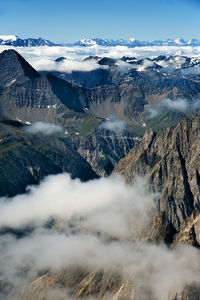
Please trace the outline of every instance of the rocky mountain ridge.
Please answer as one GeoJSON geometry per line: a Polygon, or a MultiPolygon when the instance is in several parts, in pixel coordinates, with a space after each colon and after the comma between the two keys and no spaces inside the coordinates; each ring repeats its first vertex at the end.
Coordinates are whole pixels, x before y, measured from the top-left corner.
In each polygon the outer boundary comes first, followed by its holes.
{"type": "Polygon", "coordinates": [[[133,148],[127,156],[119,162],[114,171],[123,175],[129,183],[133,182],[136,176],[147,176],[150,188],[153,192],[160,193],[157,200],[157,209],[161,211],[165,211],[170,221],[176,229],[179,229],[181,222],[186,218],[191,215],[194,209],[199,209],[200,197],[200,158],[200,146],[199,142],[200,130],[200,111],[197,115],[189,119],[185,119],[180,122],[174,130],[168,128],[156,134],[151,130],[147,130],[140,144],[133,148]]]}
{"type": "Polygon", "coordinates": [[[160,40],[156,40],[151,42],[147,41],[141,41],[134,38],[130,38],[129,40],[121,39],[115,40],[111,39],[107,39],[91,38],[93,39],[87,38],[83,38],[77,42],[72,45],[79,46],[89,47],[98,45],[101,46],[109,46],[107,47],[113,46],[111,47],[118,46],[138,47],[153,46],[198,46],[200,45],[200,41],[197,39],[193,39],[185,41],[183,38],[169,39],[168,39],[164,41],[160,40]]]}
{"type": "Polygon", "coordinates": [[[4,35],[0,35],[0,45],[10,46],[21,47],[30,47],[47,46],[54,46],[58,45],[46,39],[41,38],[29,38],[23,39],[19,37],[14,35],[10,35],[6,36],[4,35]]]}
{"type": "Polygon", "coordinates": [[[79,46],[84,47],[101,46],[110,47],[121,46],[134,47],[157,46],[183,46],[185,47],[190,46],[194,47],[196,46],[200,46],[200,40],[198,39],[184,40],[183,38],[169,39],[163,41],[161,40],[156,40],[151,42],[147,41],[141,41],[134,38],[133,37],[127,40],[125,39],[119,39],[115,40],[106,38],[107,39],[95,38],[84,38],[74,43],[54,43],[46,39],[42,38],[27,38],[23,39],[15,35],[0,35],[0,45],[12,46],[19,47],[27,47],[50,46],[79,46]]]}
{"type": "Polygon", "coordinates": [[[119,39],[115,40],[106,38],[107,39],[95,38],[84,38],[74,43],[54,43],[46,39],[41,38],[27,38],[23,39],[15,35],[0,35],[0,45],[4,45],[20,47],[26,47],[49,46],[80,46],[85,47],[98,46],[96,45],[108,47],[121,46],[135,47],[156,46],[200,46],[200,40],[196,39],[186,40],[182,39],[184,38],[168,39],[164,41],[160,40],[156,40],[151,42],[147,41],[141,41],[134,38],[133,37],[127,40],[125,39],[119,39]]]}

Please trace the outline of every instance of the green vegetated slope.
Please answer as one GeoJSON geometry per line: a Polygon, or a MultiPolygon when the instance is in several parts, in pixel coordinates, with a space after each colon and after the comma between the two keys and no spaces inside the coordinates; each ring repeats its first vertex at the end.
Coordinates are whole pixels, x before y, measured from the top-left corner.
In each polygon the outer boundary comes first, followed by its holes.
{"type": "Polygon", "coordinates": [[[9,196],[24,192],[28,184],[36,184],[45,176],[49,174],[55,174],[63,172],[69,172],[73,178],[79,177],[82,180],[88,180],[98,177],[92,170],[89,164],[76,152],[69,146],[65,146],[64,152],[51,146],[38,136],[33,135],[26,133],[15,127],[6,125],[0,125],[0,174],[1,172],[0,181],[0,195],[9,195],[9,196]]]}

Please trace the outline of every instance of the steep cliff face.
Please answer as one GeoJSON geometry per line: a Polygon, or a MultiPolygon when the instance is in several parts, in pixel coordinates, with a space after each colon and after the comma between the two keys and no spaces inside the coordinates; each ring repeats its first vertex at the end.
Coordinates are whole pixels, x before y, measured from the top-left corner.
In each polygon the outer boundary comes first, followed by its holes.
{"type": "Polygon", "coordinates": [[[149,188],[156,192],[160,193],[157,202],[157,206],[158,210],[165,211],[169,219],[178,230],[180,222],[190,215],[195,208],[199,208],[200,196],[200,143],[199,139],[200,133],[200,113],[190,119],[186,119],[179,123],[173,131],[169,128],[156,134],[152,130],[148,130],[145,134],[140,144],[133,148],[127,156],[121,160],[114,170],[124,176],[128,182],[132,182],[137,175],[146,176],[149,182],[149,188]]]}
{"type": "Polygon", "coordinates": [[[177,233],[174,238],[172,246],[176,246],[181,243],[188,244],[196,247],[200,247],[200,211],[196,209],[192,212],[191,216],[187,218],[181,223],[180,232],[177,233]]]}

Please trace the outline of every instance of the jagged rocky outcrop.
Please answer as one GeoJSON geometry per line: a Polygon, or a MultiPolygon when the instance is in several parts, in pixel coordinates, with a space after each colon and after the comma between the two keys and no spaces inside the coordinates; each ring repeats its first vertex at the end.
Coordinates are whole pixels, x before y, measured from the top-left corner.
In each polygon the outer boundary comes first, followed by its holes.
{"type": "Polygon", "coordinates": [[[200,111],[197,115],[189,119],[185,119],[179,123],[175,129],[168,128],[156,134],[151,130],[146,131],[141,143],[132,149],[128,155],[119,162],[114,171],[123,175],[129,183],[133,182],[137,175],[148,177],[149,188],[155,192],[160,193],[157,202],[157,207],[159,211],[165,211],[170,222],[174,225],[176,229],[179,229],[181,223],[186,217],[190,216],[192,212],[195,208],[199,209],[200,197],[200,145],[199,141],[200,131],[200,111]]]}
{"type": "Polygon", "coordinates": [[[180,231],[175,235],[172,246],[176,246],[181,243],[188,244],[199,248],[200,246],[200,211],[197,209],[193,211],[192,214],[181,223],[180,231]]]}
{"type": "Polygon", "coordinates": [[[146,242],[157,243],[164,243],[169,246],[171,245],[177,232],[173,225],[172,224],[169,220],[165,212],[161,211],[162,212],[156,212],[153,217],[151,221],[151,223],[149,227],[146,231],[141,233],[138,235],[138,239],[146,242]]]}

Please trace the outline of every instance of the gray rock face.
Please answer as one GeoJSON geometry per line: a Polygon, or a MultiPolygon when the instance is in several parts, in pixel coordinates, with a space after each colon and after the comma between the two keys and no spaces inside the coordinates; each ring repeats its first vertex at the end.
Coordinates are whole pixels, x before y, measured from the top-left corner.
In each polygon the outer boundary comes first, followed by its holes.
{"type": "Polygon", "coordinates": [[[200,211],[196,209],[192,212],[191,216],[190,216],[181,223],[180,232],[179,232],[175,235],[174,240],[172,245],[173,247],[181,243],[188,244],[196,247],[200,247],[200,211]]]}
{"type": "Polygon", "coordinates": [[[63,112],[67,110],[71,110],[75,112],[83,112],[83,92],[81,88],[72,87],[71,84],[63,80],[57,78],[49,74],[42,76],[38,73],[14,50],[8,50],[0,53],[0,68],[1,72],[0,77],[0,119],[19,119],[23,122],[27,121],[31,122],[36,121],[42,121],[57,122],[63,112]]]}
{"type": "Polygon", "coordinates": [[[190,215],[195,208],[199,208],[200,200],[200,146],[199,142],[200,130],[200,113],[190,119],[186,119],[179,123],[173,131],[169,128],[160,132],[156,135],[153,131],[149,130],[145,133],[144,137],[140,144],[133,148],[127,156],[119,162],[114,171],[124,175],[127,181],[132,182],[137,174],[141,176],[147,176],[149,183],[149,188],[156,192],[160,193],[157,202],[157,206],[158,210],[166,212],[168,218],[177,229],[179,229],[181,221],[190,215]]]}

